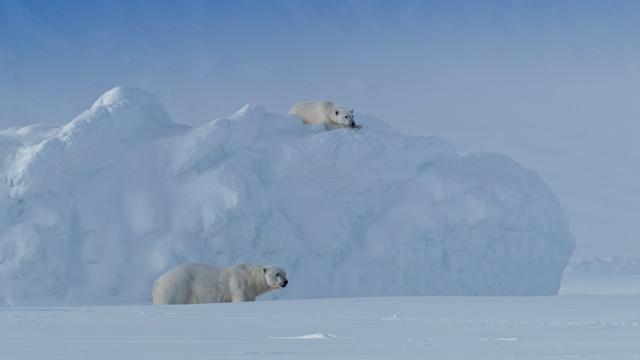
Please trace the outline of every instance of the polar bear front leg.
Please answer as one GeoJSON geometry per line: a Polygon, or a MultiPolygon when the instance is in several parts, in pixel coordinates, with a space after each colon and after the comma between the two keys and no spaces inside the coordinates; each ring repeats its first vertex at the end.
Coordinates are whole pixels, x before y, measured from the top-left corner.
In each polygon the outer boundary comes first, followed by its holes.
{"type": "Polygon", "coordinates": [[[244,295],[233,295],[231,301],[232,302],[250,302],[255,301],[255,297],[251,297],[244,295]]]}
{"type": "Polygon", "coordinates": [[[233,276],[230,280],[229,284],[229,288],[231,297],[231,302],[236,302],[255,301],[256,295],[251,296],[252,292],[248,291],[247,287],[250,286],[245,278],[233,276]]]}

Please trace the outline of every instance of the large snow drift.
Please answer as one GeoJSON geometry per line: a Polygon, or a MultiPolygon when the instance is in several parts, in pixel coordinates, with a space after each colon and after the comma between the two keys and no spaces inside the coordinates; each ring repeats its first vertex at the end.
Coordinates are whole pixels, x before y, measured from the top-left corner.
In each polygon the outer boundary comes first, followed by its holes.
{"type": "Polygon", "coordinates": [[[453,146],[439,138],[401,135],[381,121],[359,114],[362,129],[325,131],[323,127],[303,125],[293,117],[269,113],[259,106],[249,105],[229,117],[191,128],[173,123],[157,98],[143,90],[117,87],[101,97],[91,108],[61,128],[38,125],[0,132],[1,172],[6,181],[0,188],[0,303],[17,304],[50,302],[79,303],[149,302],[152,280],[170,267],[186,261],[228,264],[244,261],[279,264],[287,269],[291,285],[273,296],[284,298],[350,296],[443,294],[468,295],[539,295],[556,293],[574,243],[564,215],[553,193],[537,175],[504,156],[492,154],[459,154],[453,146]]]}

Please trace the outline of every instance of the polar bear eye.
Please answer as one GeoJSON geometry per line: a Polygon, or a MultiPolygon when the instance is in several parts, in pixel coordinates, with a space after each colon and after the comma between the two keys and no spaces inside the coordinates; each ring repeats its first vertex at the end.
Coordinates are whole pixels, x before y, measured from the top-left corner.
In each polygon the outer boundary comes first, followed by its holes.
{"type": "Polygon", "coordinates": [[[339,115],[339,111],[336,110],[335,113],[335,115],[339,115]]]}

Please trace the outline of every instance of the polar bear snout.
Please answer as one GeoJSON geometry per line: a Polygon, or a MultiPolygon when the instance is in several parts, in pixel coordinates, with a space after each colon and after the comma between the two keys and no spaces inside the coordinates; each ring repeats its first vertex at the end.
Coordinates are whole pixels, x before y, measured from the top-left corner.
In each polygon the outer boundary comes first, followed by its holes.
{"type": "Polygon", "coordinates": [[[353,118],[349,118],[347,122],[347,126],[352,128],[355,127],[355,122],[353,118]]]}
{"type": "Polygon", "coordinates": [[[289,281],[285,279],[282,283],[281,287],[283,288],[287,286],[288,282],[289,281]]]}

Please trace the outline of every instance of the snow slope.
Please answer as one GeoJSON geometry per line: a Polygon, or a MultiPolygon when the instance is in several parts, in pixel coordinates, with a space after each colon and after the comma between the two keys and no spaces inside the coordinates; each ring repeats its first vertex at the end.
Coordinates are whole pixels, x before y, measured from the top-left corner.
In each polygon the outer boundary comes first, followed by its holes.
{"type": "Polygon", "coordinates": [[[637,360],[640,353],[640,296],[555,296],[551,297],[446,297],[358,298],[269,301],[251,303],[174,306],[62,307],[0,308],[0,335],[3,359],[35,360],[162,359],[374,359],[572,359],[637,360]]]}
{"type": "Polygon", "coordinates": [[[574,244],[562,210],[552,192],[535,173],[498,154],[462,154],[439,138],[401,135],[385,123],[370,116],[357,115],[363,129],[327,131],[318,126],[305,126],[293,117],[269,113],[260,106],[248,105],[231,116],[193,128],[173,123],[157,98],[144,90],[122,87],[108,91],[88,110],[60,128],[37,125],[0,132],[1,175],[6,179],[0,190],[0,301],[8,304],[148,302],[151,282],[171,266],[188,261],[229,264],[241,261],[278,264],[288,269],[291,286],[272,296],[286,298],[401,295],[535,295],[556,293],[574,244]]]}

